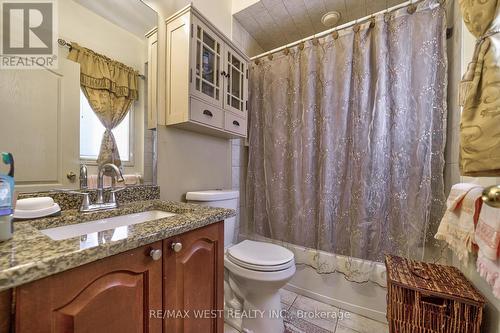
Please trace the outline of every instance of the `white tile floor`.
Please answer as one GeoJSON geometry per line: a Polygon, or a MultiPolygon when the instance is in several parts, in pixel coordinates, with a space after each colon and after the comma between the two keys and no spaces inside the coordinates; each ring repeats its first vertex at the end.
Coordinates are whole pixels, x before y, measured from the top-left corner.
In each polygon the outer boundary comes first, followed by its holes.
{"type": "MultiPolygon", "coordinates": [[[[288,310],[288,315],[285,320],[286,332],[295,333],[388,333],[388,325],[335,307],[294,293],[283,288],[280,292],[283,309],[288,310]],[[323,313],[323,319],[313,315],[315,313],[323,313]]],[[[237,330],[226,324],[224,333],[238,333],[237,330]]],[[[254,332],[257,333],[266,333],[264,332],[254,332]]]]}

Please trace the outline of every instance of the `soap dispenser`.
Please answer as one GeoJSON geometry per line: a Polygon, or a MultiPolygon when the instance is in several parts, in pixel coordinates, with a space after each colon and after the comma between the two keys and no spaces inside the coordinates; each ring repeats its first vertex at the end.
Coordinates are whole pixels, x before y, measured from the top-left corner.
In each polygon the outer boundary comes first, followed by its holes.
{"type": "Polygon", "coordinates": [[[1,153],[3,163],[10,166],[9,171],[7,174],[0,173],[0,241],[4,241],[12,238],[13,201],[14,195],[14,161],[13,157],[11,153],[1,153]]]}

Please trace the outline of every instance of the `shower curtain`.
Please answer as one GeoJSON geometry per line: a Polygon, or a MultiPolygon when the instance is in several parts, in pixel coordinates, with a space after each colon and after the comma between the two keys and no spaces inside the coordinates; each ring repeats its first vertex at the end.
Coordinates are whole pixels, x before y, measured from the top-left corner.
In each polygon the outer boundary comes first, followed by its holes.
{"type": "MultiPolygon", "coordinates": [[[[321,39],[312,40],[296,47],[252,63],[250,74],[250,102],[249,159],[247,179],[248,235],[256,237],[261,236],[351,258],[382,262],[386,253],[421,259],[426,242],[431,240],[445,204],[443,177],[446,124],[446,101],[447,75],[445,10],[437,1],[429,0],[419,4],[415,13],[404,8],[392,13],[376,17],[373,22],[349,28],[321,39]]],[[[342,268],[331,267],[327,269],[353,272],[361,270],[347,259],[342,268]]],[[[326,270],[316,253],[310,256],[316,268],[326,270]]]]}

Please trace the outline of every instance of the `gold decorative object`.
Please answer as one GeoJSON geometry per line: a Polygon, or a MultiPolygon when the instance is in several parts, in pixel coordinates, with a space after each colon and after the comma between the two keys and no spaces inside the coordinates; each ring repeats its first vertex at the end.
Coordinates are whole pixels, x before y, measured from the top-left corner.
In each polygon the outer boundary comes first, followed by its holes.
{"type": "Polygon", "coordinates": [[[485,188],[482,194],[482,199],[484,203],[492,207],[499,208],[500,208],[500,185],[496,185],[485,188]]]}

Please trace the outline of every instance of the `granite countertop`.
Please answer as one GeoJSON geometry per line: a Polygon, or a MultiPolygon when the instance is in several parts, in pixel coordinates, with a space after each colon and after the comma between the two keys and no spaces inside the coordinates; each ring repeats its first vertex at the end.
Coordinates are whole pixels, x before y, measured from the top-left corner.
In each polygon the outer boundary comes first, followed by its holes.
{"type": "Polygon", "coordinates": [[[131,202],[112,210],[88,213],[80,213],[76,210],[70,210],[62,211],[61,216],[34,220],[14,222],[14,235],[12,239],[0,243],[0,291],[17,286],[100,259],[177,235],[235,216],[235,211],[230,209],[215,208],[199,205],[156,200],[131,202]],[[40,230],[116,216],[141,212],[149,210],[161,210],[178,214],[173,216],[120,228],[119,236],[115,235],[118,228],[99,232],[97,237],[90,237],[80,236],[64,240],[55,241],[43,234],[40,230]]]}

